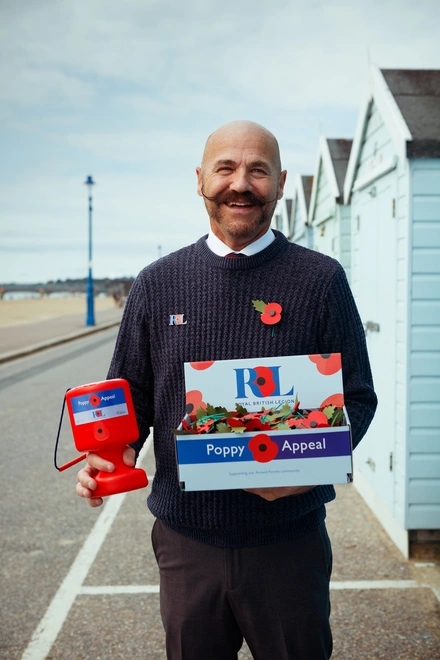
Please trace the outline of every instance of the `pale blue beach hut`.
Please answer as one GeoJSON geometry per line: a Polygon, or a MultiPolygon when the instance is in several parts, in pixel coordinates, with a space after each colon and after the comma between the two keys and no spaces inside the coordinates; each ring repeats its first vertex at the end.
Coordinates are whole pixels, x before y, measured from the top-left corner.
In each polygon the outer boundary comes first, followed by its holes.
{"type": "Polygon", "coordinates": [[[440,70],[381,70],[375,67],[371,69],[368,90],[360,114],[344,186],[344,203],[351,206],[351,284],[364,325],[379,403],[377,414],[365,438],[355,452],[355,485],[405,556],[418,556],[440,548],[440,70]]]}
{"type": "Polygon", "coordinates": [[[328,139],[321,136],[319,143],[317,163],[312,189],[309,212],[309,223],[313,230],[313,249],[333,257],[339,261],[344,268],[350,281],[351,240],[350,209],[349,204],[344,204],[343,189],[352,144],[352,140],[340,139],[328,139]]]}
{"type": "Polygon", "coordinates": [[[309,248],[313,247],[312,229],[308,223],[308,212],[310,204],[313,176],[309,175],[297,175],[295,178],[294,199],[286,199],[287,233],[288,240],[298,244],[309,248]]]}

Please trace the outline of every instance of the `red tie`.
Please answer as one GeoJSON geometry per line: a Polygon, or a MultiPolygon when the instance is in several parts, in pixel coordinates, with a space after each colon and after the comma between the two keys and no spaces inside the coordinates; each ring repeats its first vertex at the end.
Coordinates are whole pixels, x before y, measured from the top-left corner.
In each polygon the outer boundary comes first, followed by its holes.
{"type": "Polygon", "coordinates": [[[233,252],[226,255],[224,256],[228,258],[234,258],[244,257],[248,256],[242,253],[237,253],[233,252]]]}

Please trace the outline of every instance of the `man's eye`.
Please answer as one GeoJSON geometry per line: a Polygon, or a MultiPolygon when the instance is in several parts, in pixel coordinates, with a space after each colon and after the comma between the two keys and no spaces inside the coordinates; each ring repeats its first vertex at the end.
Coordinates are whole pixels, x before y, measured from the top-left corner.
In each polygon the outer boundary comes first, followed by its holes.
{"type": "Polygon", "coordinates": [[[253,171],[254,172],[258,174],[266,175],[266,171],[259,168],[254,168],[253,171]]]}

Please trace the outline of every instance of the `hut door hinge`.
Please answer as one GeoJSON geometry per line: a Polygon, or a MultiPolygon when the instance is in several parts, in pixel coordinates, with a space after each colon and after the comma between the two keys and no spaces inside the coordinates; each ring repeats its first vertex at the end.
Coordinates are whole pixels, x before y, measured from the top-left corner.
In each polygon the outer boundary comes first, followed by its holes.
{"type": "Polygon", "coordinates": [[[393,471],[393,452],[390,452],[389,463],[389,470],[392,471],[393,471]]]}
{"type": "Polygon", "coordinates": [[[395,218],[396,216],[396,201],[393,197],[392,204],[392,217],[395,218]]]}
{"type": "Polygon", "coordinates": [[[380,325],[377,323],[370,321],[368,321],[363,324],[365,333],[366,335],[368,331],[373,332],[379,332],[380,330],[380,325]]]}

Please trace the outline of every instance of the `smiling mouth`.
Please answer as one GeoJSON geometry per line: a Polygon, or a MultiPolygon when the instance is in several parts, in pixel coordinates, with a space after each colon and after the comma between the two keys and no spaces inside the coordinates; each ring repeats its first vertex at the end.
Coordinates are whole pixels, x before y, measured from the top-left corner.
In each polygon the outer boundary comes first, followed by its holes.
{"type": "Polygon", "coordinates": [[[225,202],[225,203],[229,208],[233,207],[238,208],[251,208],[255,205],[251,203],[227,202],[225,202]]]}

